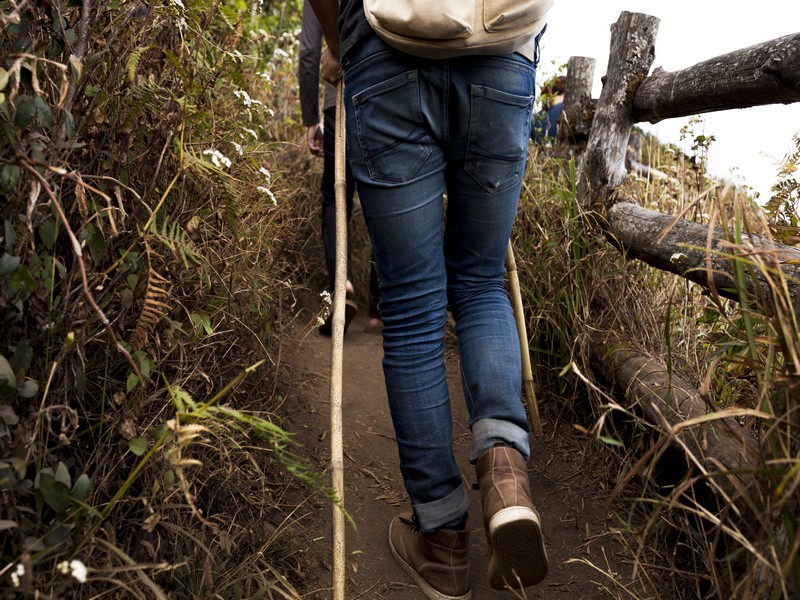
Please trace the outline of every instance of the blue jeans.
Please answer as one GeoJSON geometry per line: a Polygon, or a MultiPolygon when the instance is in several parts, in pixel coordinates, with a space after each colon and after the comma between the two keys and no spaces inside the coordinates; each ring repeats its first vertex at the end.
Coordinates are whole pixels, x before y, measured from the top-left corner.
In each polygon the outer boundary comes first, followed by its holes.
{"type": "Polygon", "coordinates": [[[452,419],[445,371],[444,342],[448,309],[454,317],[472,438],[472,461],[496,443],[509,444],[529,458],[528,422],[521,398],[521,368],[519,338],[504,282],[505,258],[525,167],[534,95],[535,65],[520,55],[462,58],[438,61],[419,59],[396,51],[372,34],[361,40],[343,60],[346,96],[348,153],[373,247],[380,284],[384,348],[384,375],[405,484],[421,530],[430,531],[461,518],[470,506],[452,448],[452,419]]]}

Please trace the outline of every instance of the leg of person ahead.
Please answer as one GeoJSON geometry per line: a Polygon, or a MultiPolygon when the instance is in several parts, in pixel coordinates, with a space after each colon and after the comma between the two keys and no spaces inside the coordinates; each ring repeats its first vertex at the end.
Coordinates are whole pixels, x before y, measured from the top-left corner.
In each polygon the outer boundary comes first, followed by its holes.
{"type": "Polygon", "coordinates": [[[465,392],[473,435],[471,459],[476,465],[490,558],[488,575],[491,586],[499,589],[537,584],[548,572],[539,518],[532,504],[525,461],[529,458],[528,423],[521,399],[520,349],[515,322],[504,282],[505,258],[527,156],[527,128],[532,108],[535,66],[520,55],[503,56],[451,61],[451,125],[454,140],[447,173],[448,199],[445,238],[449,306],[456,322],[465,392]]]}
{"type": "Polygon", "coordinates": [[[417,60],[392,50],[375,36],[367,36],[343,60],[346,84],[348,145],[362,207],[373,246],[380,285],[384,343],[384,374],[404,479],[414,513],[396,518],[390,526],[390,545],[394,556],[429,599],[442,600],[470,598],[467,513],[470,504],[452,450],[452,424],[444,360],[444,338],[447,315],[447,286],[443,242],[443,196],[445,181],[446,94],[443,86],[445,67],[417,60]]]}
{"type": "MultiPolygon", "coordinates": [[[[336,256],[336,217],[335,194],[335,106],[324,110],[323,136],[324,164],[320,187],[322,198],[321,214],[323,241],[331,293],[335,288],[336,256]]],[[[351,248],[351,231],[350,220],[353,208],[353,201],[355,186],[352,174],[348,166],[346,173],[346,198],[348,249],[347,260],[347,301],[345,315],[345,331],[357,313],[357,307],[354,301],[351,248]]],[[[332,327],[332,313],[318,329],[324,335],[330,335],[332,327]]]]}

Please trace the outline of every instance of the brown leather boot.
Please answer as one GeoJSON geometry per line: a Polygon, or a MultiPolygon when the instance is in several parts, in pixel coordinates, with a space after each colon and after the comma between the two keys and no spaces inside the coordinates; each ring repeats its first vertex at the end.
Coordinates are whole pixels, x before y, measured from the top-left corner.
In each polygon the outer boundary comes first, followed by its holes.
{"type": "Polygon", "coordinates": [[[469,579],[470,569],[468,550],[469,529],[459,530],[439,529],[431,533],[422,533],[412,519],[411,513],[395,517],[390,526],[389,543],[393,556],[398,563],[415,582],[426,597],[432,600],[469,600],[472,596],[469,579]]]}
{"type": "Polygon", "coordinates": [[[547,575],[548,565],[539,516],[532,505],[526,465],[523,455],[513,448],[497,446],[482,454],[477,462],[476,470],[482,503],[485,530],[489,549],[488,579],[491,587],[497,589],[527,587],[538,583],[547,575]]]}

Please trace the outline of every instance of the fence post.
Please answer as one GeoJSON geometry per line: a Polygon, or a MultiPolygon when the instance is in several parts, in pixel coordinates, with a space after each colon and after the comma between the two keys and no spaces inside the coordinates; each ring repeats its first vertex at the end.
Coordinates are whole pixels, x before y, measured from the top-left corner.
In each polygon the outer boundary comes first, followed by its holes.
{"type": "Polygon", "coordinates": [[[555,155],[566,158],[579,157],[585,150],[591,129],[595,102],[592,98],[592,87],[596,62],[593,58],[574,56],[569,58],[567,69],[567,84],[565,94],[563,111],[557,127],[557,135],[555,147],[555,155]]]}
{"type": "Polygon", "coordinates": [[[608,69],[602,92],[598,101],[586,152],[579,171],[578,188],[578,198],[582,207],[604,209],[613,202],[612,191],[624,182],[627,172],[625,168],[625,155],[629,134],[634,123],[633,108],[633,96],[639,84],[646,76],[654,59],[656,35],[660,19],[639,13],[622,12],[619,19],[611,28],[611,46],[608,69]]]}

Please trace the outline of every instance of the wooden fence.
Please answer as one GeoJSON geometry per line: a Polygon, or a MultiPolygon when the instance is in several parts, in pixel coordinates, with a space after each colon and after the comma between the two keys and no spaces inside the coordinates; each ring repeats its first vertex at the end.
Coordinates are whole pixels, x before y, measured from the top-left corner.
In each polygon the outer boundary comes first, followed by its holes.
{"type": "MultiPolygon", "coordinates": [[[[775,294],[769,278],[779,271],[789,289],[788,295],[795,315],[800,315],[800,250],[754,235],[746,236],[743,244],[753,256],[759,255],[761,268],[750,269],[741,290],[741,279],[733,278],[734,266],[730,242],[724,231],[643,208],[621,188],[626,176],[625,157],[633,124],[713,111],[800,101],[800,32],[708,60],[675,73],[657,69],[649,76],[659,19],[643,14],[624,12],[612,27],[610,58],[599,99],[591,99],[594,59],[574,57],[569,60],[566,96],[556,144],[556,153],[577,159],[578,198],[583,209],[598,212],[607,237],[626,256],[689,279],[724,296],[739,300],[741,293],[760,298],[765,311],[775,311],[777,302],[787,303],[787,294],[775,294]]],[[[673,374],[663,360],[596,333],[591,341],[590,356],[592,365],[626,395],[627,404],[639,406],[650,423],[671,435],[681,432],[682,445],[695,457],[703,457],[697,467],[727,472],[727,478],[715,478],[711,485],[729,500],[754,471],[758,458],[754,441],[734,418],[713,418],[713,433],[679,425],[695,418],[703,419],[710,409],[694,386],[673,374]]],[[[800,376],[800,363],[795,356],[789,367],[800,376]]]]}

